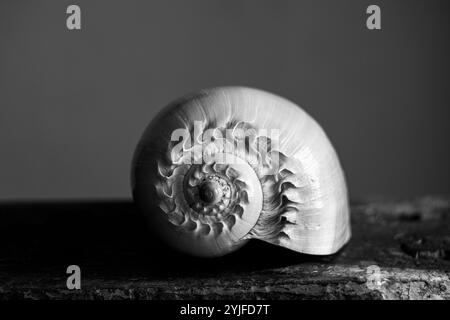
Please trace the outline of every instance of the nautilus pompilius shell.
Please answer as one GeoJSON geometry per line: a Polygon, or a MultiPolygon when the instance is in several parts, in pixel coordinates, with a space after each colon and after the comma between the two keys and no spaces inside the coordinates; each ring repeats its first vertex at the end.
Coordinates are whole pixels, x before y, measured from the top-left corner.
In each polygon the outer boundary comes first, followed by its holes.
{"type": "Polygon", "coordinates": [[[184,97],[168,105],[147,127],[135,151],[131,175],[133,196],[139,209],[145,216],[154,232],[172,247],[192,255],[210,257],[224,255],[237,249],[251,239],[258,239],[306,254],[325,255],[337,252],[350,238],[349,210],[345,178],[335,151],[321,127],[303,110],[295,104],[276,95],[259,90],[241,87],[222,87],[200,91],[184,97]]]}

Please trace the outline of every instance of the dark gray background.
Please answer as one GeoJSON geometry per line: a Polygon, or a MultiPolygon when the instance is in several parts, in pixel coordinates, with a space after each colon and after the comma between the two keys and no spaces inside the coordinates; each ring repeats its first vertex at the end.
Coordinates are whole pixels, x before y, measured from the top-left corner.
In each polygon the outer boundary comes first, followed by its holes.
{"type": "Polygon", "coordinates": [[[215,1],[209,0],[145,1],[0,1],[0,199],[130,197],[129,168],[133,150],[147,123],[166,103],[183,94],[201,88],[222,85],[246,85],[274,92],[298,103],[322,125],[337,149],[346,173],[352,196],[379,195],[406,197],[434,193],[449,193],[448,115],[450,92],[449,81],[449,7],[445,1],[279,1],[215,1]],[[365,26],[365,10],[369,4],[378,4],[382,10],[382,31],[368,31],[365,26]],[[66,30],[66,7],[71,3],[80,5],[82,10],[82,31],[66,30]]]}

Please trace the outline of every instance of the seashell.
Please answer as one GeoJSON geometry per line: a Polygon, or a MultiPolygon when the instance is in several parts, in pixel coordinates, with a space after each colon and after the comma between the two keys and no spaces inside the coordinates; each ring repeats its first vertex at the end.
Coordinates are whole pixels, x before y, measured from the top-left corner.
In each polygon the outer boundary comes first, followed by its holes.
{"type": "Polygon", "coordinates": [[[349,208],[345,178],[335,151],[321,127],[303,110],[295,104],[276,95],[259,90],[241,87],[220,87],[201,91],[184,97],[168,105],[147,127],[136,149],[133,160],[131,177],[133,197],[140,211],[144,214],[153,230],[168,244],[174,248],[193,255],[208,257],[224,255],[237,249],[251,239],[258,239],[302,253],[318,255],[327,255],[337,252],[350,238],[349,208]]]}

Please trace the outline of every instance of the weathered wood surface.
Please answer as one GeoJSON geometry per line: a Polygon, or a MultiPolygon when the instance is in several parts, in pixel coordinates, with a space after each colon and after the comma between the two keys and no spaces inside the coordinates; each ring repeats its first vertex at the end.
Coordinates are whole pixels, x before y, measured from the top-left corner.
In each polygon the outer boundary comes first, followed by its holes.
{"type": "Polygon", "coordinates": [[[35,203],[0,203],[0,299],[450,299],[450,199],[445,197],[427,197],[411,201],[366,200],[352,203],[352,224],[353,236],[349,244],[335,256],[313,257],[299,254],[261,242],[253,241],[235,253],[219,259],[195,259],[169,251],[146,233],[146,229],[130,201],[35,203]],[[66,266],[76,264],[82,268],[82,289],[73,291],[66,290],[66,266]]]}

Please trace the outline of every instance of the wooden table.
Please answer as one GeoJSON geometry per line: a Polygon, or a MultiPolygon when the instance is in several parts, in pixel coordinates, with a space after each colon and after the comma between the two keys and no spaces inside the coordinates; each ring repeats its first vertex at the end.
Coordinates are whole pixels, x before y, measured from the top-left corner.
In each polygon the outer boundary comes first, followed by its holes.
{"type": "Polygon", "coordinates": [[[392,201],[384,199],[368,199],[352,202],[352,239],[346,247],[334,256],[314,257],[300,254],[258,241],[253,241],[235,253],[219,259],[197,259],[181,255],[169,250],[149,235],[141,218],[136,212],[131,200],[101,201],[12,203],[4,202],[0,204],[0,299],[450,299],[450,200],[446,197],[425,197],[410,201],[392,201]],[[73,264],[81,267],[81,290],[68,290],[66,286],[66,267],[73,264]]]}

